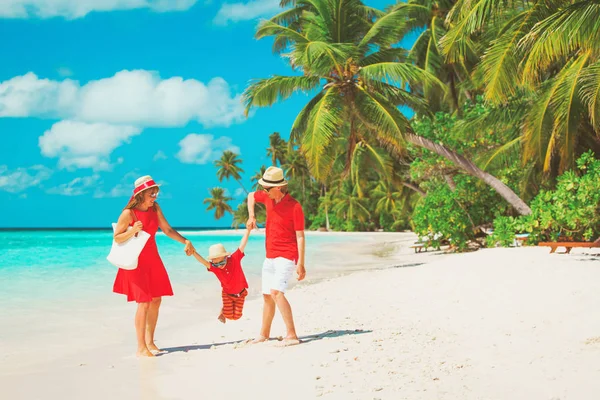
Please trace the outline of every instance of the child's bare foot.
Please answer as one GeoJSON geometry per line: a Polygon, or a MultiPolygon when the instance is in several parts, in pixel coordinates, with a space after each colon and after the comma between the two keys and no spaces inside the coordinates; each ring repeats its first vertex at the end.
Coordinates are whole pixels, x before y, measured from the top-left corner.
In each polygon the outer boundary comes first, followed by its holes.
{"type": "Polygon", "coordinates": [[[138,350],[136,354],[139,357],[155,357],[155,356],[146,346],[145,348],[139,349],[138,350]]]}
{"type": "Polygon", "coordinates": [[[148,343],[147,346],[148,350],[150,350],[152,352],[160,352],[163,350],[159,349],[152,341],[152,343],[148,343]]]}
{"type": "Polygon", "coordinates": [[[221,313],[218,317],[218,319],[221,323],[225,324],[226,323],[226,319],[224,315],[222,314],[221,313]]]}

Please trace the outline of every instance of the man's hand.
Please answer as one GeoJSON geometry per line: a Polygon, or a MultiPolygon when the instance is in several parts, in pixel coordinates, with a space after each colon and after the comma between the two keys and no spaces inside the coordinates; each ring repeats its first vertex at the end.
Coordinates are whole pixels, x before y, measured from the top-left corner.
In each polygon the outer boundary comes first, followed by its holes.
{"type": "Polygon", "coordinates": [[[185,241],[185,246],[184,250],[187,256],[189,256],[195,253],[196,250],[195,249],[191,242],[188,240],[185,241]]]}
{"type": "Polygon", "coordinates": [[[252,229],[256,229],[257,227],[256,218],[254,217],[249,217],[249,218],[246,223],[246,225],[247,229],[251,230],[252,229]]]}
{"type": "Polygon", "coordinates": [[[305,268],[303,264],[298,264],[297,267],[296,271],[298,275],[298,281],[302,281],[305,277],[306,273],[305,268]]]}

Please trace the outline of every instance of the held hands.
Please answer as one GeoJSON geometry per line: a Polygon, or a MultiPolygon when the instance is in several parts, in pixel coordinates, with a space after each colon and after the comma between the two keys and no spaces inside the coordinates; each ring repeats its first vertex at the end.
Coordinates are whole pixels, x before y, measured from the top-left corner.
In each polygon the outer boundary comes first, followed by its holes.
{"type": "Polygon", "coordinates": [[[185,246],[184,250],[187,256],[190,256],[194,254],[196,250],[195,249],[191,242],[188,240],[185,241],[185,246]]]}
{"type": "Polygon", "coordinates": [[[298,276],[298,281],[301,281],[305,278],[306,272],[305,268],[303,264],[298,264],[297,267],[296,272],[298,276]]]}
{"type": "Polygon", "coordinates": [[[255,229],[257,229],[256,218],[254,217],[249,217],[249,218],[246,223],[246,229],[250,230],[255,229]]]}

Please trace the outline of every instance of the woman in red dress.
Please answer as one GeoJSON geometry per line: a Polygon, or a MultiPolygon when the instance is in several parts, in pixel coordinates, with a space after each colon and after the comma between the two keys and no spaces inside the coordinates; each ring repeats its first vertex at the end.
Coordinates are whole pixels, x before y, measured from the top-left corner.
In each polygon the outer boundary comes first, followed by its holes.
{"type": "Polygon", "coordinates": [[[192,254],[195,250],[190,241],[183,237],[169,225],[156,201],[160,187],[148,176],[144,176],[135,181],[135,188],[132,197],[120,216],[115,231],[114,238],[117,243],[125,242],[142,230],[148,233],[150,237],[139,255],[137,268],[133,270],[127,270],[119,269],[113,287],[113,292],[126,295],[128,301],[136,301],[138,305],[135,317],[135,324],[138,346],[137,355],[151,357],[160,350],[154,343],[154,332],[156,327],[162,296],[171,296],[173,293],[168,274],[159,255],[155,237],[158,227],[169,237],[185,245],[185,251],[187,255],[192,254]],[[133,226],[132,230],[127,230],[129,226],[133,226]]]}

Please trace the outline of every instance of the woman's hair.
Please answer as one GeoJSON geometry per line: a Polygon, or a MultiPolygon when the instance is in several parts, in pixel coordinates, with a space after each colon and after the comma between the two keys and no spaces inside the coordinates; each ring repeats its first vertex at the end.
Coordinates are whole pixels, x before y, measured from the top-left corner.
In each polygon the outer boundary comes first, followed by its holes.
{"type": "Polygon", "coordinates": [[[280,190],[282,194],[287,194],[288,192],[288,186],[286,185],[284,186],[280,186],[280,190]]]}
{"type": "MultiPolygon", "coordinates": [[[[128,209],[132,209],[136,207],[144,201],[144,193],[148,191],[148,190],[145,190],[140,192],[133,196],[124,209],[124,210],[128,209]]],[[[159,192],[159,188],[157,187],[156,186],[157,193],[159,192]]],[[[151,190],[154,188],[150,188],[152,189],[148,189],[151,190]]],[[[155,206],[152,207],[155,208],[155,206]]]]}

